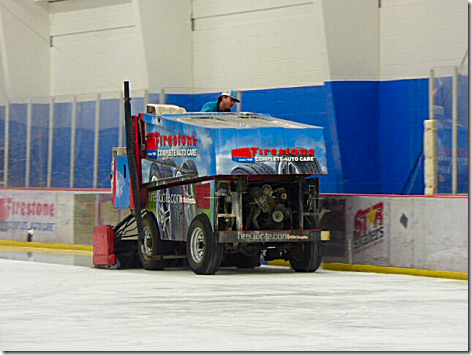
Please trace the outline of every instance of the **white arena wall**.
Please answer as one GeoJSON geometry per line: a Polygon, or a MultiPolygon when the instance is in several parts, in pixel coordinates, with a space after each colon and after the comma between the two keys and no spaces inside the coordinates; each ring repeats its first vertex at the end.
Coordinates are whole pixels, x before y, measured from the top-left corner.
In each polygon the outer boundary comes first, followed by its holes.
{"type": "Polygon", "coordinates": [[[382,7],[380,13],[380,80],[391,80],[427,77],[430,69],[434,66],[444,66],[459,65],[463,58],[468,48],[468,2],[461,0],[382,0],[382,7]]]}
{"type": "Polygon", "coordinates": [[[138,17],[132,3],[124,0],[104,1],[91,1],[87,0],[62,2],[50,4],[50,22],[52,41],[51,53],[52,73],[51,80],[52,84],[51,95],[79,94],[96,92],[121,91],[123,80],[129,80],[132,84],[134,89],[144,89],[149,86],[145,62],[141,28],[137,24],[138,17]]]}
{"type": "Polygon", "coordinates": [[[49,16],[44,7],[32,1],[21,0],[17,1],[7,0],[0,0],[0,103],[6,99],[20,98],[47,97],[51,95],[50,79],[51,69],[49,39],[50,33],[49,16]]]}
{"type": "MultiPolygon", "coordinates": [[[[444,271],[468,272],[468,198],[454,197],[410,197],[379,195],[323,195],[324,209],[332,211],[326,213],[322,221],[322,226],[331,230],[332,240],[327,244],[324,261],[444,271]],[[330,225],[326,222],[330,217],[330,225]]],[[[93,226],[104,224],[116,225],[128,212],[122,211],[121,214],[111,206],[111,194],[106,190],[96,191],[60,190],[52,191],[37,189],[0,189],[0,240],[27,241],[27,228],[35,227],[33,241],[38,242],[89,245],[93,244],[93,226]]]]}
{"type": "Polygon", "coordinates": [[[300,0],[288,0],[266,1],[234,0],[222,2],[197,0],[193,2],[194,29],[193,34],[194,85],[197,89],[231,87],[245,90],[250,89],[314,85],[322,85],[329,73],[326,43],[320,1],[300,0]]]}
{"type": "Polygon", "coordinates": [[[314,85],[333,80],[390,80],[427,77],[432,66],[457,65],[463,58],[467,48],[468,8],[464,0],[286,0],[258,1],[178,0],[71,0],[47,4],[28,0],[0,0],[0,52],[2,60],[0,94],[10,99],[121,90],[123,80],[130,80],[135,88],[156,92],[166,87],[179,91],[215,91],[227,86],[242,90],[314,85]]]}

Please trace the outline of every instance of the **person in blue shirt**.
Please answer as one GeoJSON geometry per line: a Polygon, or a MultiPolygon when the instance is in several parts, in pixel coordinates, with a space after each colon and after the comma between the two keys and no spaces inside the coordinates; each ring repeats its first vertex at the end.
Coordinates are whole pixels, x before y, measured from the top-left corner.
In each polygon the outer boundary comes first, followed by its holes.
{"type": "Polygon", "coordinates": [[[212,101],[205,104],[201,110],[201,112],[231,112],[232,108],[236,102],[241,102],[237,98],[234,90],[225,90],[219,96],[217,101],[212,101]]]}

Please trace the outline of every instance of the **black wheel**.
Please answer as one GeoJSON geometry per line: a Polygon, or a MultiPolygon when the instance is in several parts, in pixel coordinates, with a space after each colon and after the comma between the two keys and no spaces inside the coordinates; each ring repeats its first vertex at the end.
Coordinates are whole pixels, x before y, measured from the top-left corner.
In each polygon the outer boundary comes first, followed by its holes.
{"type": "Polygon", "coordinates": [[[319,267],[321,263],[322,255],[321,242],[318,241],[314,242],[309,242],[301,243],[297,244],[295,248],[292,252],[289,258],[291,266],[295,271],[300,272],[312,272],[316,271],[319,267]]]}
{"type": "Polygon", "coordinates": [[[241,254],[237,255],[235,262],[235,266],[240,269],[252,269],[261,265],[260,260],[260,253],[256,253],[255,255],[247,256],[248,255],[243,255],[241,254]]]}
{"type": "Polygon", "coordinates": [[[234,168],[231,173],[233,175],[258,175],[273,174],[277,174],[275,170],[271,167],[263,163],[252,163],[250,164],[245,164],[234,168]]]}
{"type": "Polygon", "coordinates": [[[317,262],[315,266],[315,272],[320,266],[322,261],[323,255],[323,244],[322,242],[318,242],[317,253],[317,262]]]}
{"type": "Polygon", "coordinates": [[[160,238],[159,229],[156,221],[154,217],[148,212],[143,219],[143,223],[144,241],[138,241],[138,252],[139,258],[144,269],[149,270],[163,270],[166,266],[166,261],[162,260],[156,260],[152,259],[152,255],[158,254],[164,250],[165,246],[164,242],[160,238]]]}
{"type": "Polygon", "coordinates": [[[210,222],[205,215],[198,215],[193,221],[190,226],[187,237],[187,256],[190,268],[197,274],[204,275],[208,275],[215,274],[218,270],[220,266],[223,254],[223,246],[218,241],[212,230],[210,222]]]}

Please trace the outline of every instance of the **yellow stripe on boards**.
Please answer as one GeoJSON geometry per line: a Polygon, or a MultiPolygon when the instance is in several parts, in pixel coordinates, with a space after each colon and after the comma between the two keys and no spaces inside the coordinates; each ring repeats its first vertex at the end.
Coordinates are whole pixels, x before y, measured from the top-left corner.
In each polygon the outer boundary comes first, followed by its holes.
{"type": "Polygon", "coordinates": [[[75,251],[84,251],[93,252],[93,246],[80,245],[64,244],[50,243],[28,242],[23,242],[7,240],[0,240],[0,247],[10,246],[11,247],[20,247],[40,249],[43,248],[47,249],[51,249],[75,251]]]}
{"type": "MultiPolygon", "coordinates": [[[[414,269],[391,267],[387,267],[368,265],[359,265],[336,263],[323,263],[323,269],[327,270],[338,271],[368,272],[391,274],[402,274],[416,276],[455,279],[464,280],[468,280],[468,273],[445,271],[414,269]]],[[[268,261],[270,266],[285,266],[290,267],[289,261],[279,260],[268,261]]]]}
{"type": "Polygon", "coordinates": [[[0,245],[0,251],[23,252],[40,253],[57,254],[72,255],[93,256],[93,251],[77,250],[55,249],[50,249],[42,247],[40,248],[28,247],[16,246],[12,246],[0,245]]]}
{"type": "Polygon", "coordinates": [[[445,271],[428,270],[420,269],[414,269],[391,267],[387,267],[367,265],[357,265],[337,263],[323,263],[323,269],[327,270],[342,271],[367,272],[381,273],[392,274],[401,274],[417,276],[422,276],[440,278],[458,279],[463,280],[468,280],[468,273],[445,271]]]}

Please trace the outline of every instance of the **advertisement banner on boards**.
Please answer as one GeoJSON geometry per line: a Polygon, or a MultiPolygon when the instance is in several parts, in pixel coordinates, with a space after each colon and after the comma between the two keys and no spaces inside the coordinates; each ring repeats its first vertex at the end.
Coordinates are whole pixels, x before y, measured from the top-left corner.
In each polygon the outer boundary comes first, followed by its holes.
{"type": "Polygon", "coordinates": [[[380,198],[376,199],[369,197],[354,197],[347,200],[346,217],[346,228],[350,242],[352,254],[352,264],[363,264],[383,266],[390,266],[389,241],[386,226],[388,222],[387,211],[389,205],[386,200],[380,198]]]}
{"type": "Polygon", "coordinates": [[[49,192],[29,190],[28,191],[16,190],[5,190],[0,190],[0,239],[23,241],[28,241],[28,233],[32,234],[32,241],[47,242],[55,242],[56,236],[57,195],[49,192]]]}

